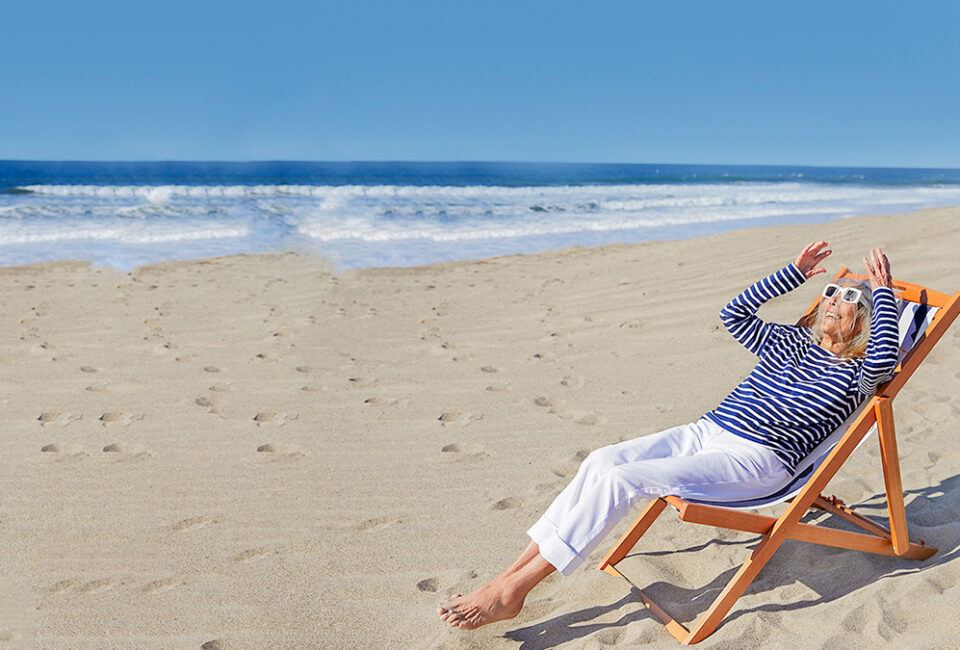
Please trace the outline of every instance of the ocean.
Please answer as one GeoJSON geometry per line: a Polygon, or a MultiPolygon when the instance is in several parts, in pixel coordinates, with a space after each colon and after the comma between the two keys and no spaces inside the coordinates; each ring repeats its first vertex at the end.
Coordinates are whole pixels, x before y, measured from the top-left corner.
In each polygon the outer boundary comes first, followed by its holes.
{"type": "Polygon", "coordinates": [[[78,162],[0,161],[0,266],[79,258],[124,269],[159,262],[236,254],[297,250],[320,254],[338,269],[412,265],[607,243],[681,239],[760,225],[820,223],[862,214],[901,213],[933,206],[960,205],[960,169],[921,169],[625,164],[342,162],[78,162]]]}

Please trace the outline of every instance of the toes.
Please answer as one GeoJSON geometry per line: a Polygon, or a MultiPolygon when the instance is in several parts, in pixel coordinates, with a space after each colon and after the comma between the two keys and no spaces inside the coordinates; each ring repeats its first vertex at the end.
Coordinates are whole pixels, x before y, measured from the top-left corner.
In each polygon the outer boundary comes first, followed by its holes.
{"type": "Polygon", "coordinates": [[[438,603],[438,613],[443,620],[446,620],[444,616],[448,616],[453,612],[456,605],[455,600],[462,597],[460,594],[456,594],[456,595],[442,602],[438,603]]]}
{"type": "Polygon", "coordinates": [[[440,616],[440,620],[451,625],[455,625],[457,620],[459,620],[459,615],[454,609],[446,608],[441,608],[441,612],[440,616]]]}

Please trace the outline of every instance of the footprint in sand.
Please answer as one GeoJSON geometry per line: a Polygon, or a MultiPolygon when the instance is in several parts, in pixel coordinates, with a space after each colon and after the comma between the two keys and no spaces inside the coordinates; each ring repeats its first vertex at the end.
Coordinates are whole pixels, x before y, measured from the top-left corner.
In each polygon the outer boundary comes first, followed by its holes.
{"type": "Polygon", "coordinates": [[[232,392],[233,388],[227,384],[216,384],[209,387],[208,390],[214,392],[232,392]]]}
{"type": "Polygon", "coordinates": [[[955,576],[944,572],[937,573],[931,572],[925,572],[924,582],[928,584],[936,594],[941,594],[955,587],[958,581],[955,576]]]}
{"type": "Polygon", "coordinates": [[[616,328],[638,329],[644,327],[644,322],[639,320],[630,320],[628,321],[620,322],[616,328]]]}
{"type": "Polygon", "coordinates": [[[147,593],[155,592],[170,589],[184,582],[174,578],[166,578],[152,581],[140,587],[140,591],[147,593]]]}
{"type": "Polygon", "coordinates": [[[214,639],[201,644],[201,650],[230,650],[231,646],[225,641],[221,639],[214,639]]]}
{"type": "Polygon", "coordinates": [[[81,372],[88,373],[94,373],[98,372],[98,369],[92,366],[84,366],[80,368],[81,372]]]}
{"type": "Polygon", "coordinates": [[[543,407],[551,407],[555,406],[555,399],[548,397],[541,396],[534,399],[533,402],[536,406],[543,407]]]}
{"type": "Polygon", "coordinates": [[[37,420],[44,424],[48,423],[61,422],[67,419],[68,415],[61,412],[45,412],[40,415],[37,420]]]}
{"type": "Polygon", "coordinates": [[[441,449],[441,453],[446,454],[445,460],[454,462],[477,461],[489,458],[489,454],[483,450],[483,448],[477,445],[471,444],[462,445],[458,443],[450,443],[445,445],[441,449]]]}
{"type": "Polygon", "coordinates": [[[234,562],[245,563],[260,559],[270,554],[271,552],[267,547],[258,547],[243,551],[232,558],[234,562]]]}
{"type": "Polygon", "coordinates": [[[296,369],[297,372],[304,373],[310,373],[314,370],[310,367],[306,366],[298,366],[296,369]]]}
{"type": "Polygon", "coordinates": [[[586,449],[582,449],[576,453],[561,467],[553,470],[553,473],[562,478],[566,478],[576,473],[577,469],[584,460],[590,455],[590,451],[586,449]]]}
{"type": "Polygon", "coordinates": [[[391,398],[376,397],[372,397],[365,400],[364,401],[365,404],[374,405],[396,405],[399,400],[391,398]]]}
{"type": "Polygon", "coordinates": [[[348,380],[354,388],[361,388],[370,387],[375,385],[379,382],[375,379],[371,379],[360,377],[350,377],[348,380]]]}
{"type": "Polygon", "coordinates": [[[481,366],[481,371],[485,373],[495,373],[499,372],[499,369],[493,366],[483,366],[482,368],[481,366]]]}
{"type": "Polygon", "coordinates": [[[366,531],[392,525],[402,523],[399,518],[391,516],[378,516],[364,521],[356,525],[356,531],[366,531]]]}
{"type": "Polygon", "coordinates": [[[623,630],[615,629],[605,629],[597,632],[594,637],[601,645],[616,646],[623,635],[623,630]]]}
{"type": "Polygon", "coordinates": [[[490,506],[490,509],[495,510],[504,510],[516,508],[522,504],[522,500],[517,497],[508,497],[500,500],[490,506]]]}
{"type": "Polygon", "coordinates": [[[86,391],[95,392],[106,392],[108,389],[106,385],[102,384],[90,384],[85,389],[86,391]]]}
{"type": "Polygon", "coordinates": [[[128,424],[133,419],[133,415],[118,411],[116,412],[105,412],[98,418],[103,424],[105,426],[113,424],[128,424]]]}
{"type": "Polygon", "coordinates": [[[573,476],[584,459],[588,456],[590,452],[586,450],[580,450],[574,454],[572,458],[559,467],[554,468],[552,471],[557,477],[566,479],[573,476]]]}
{"type": "Polygon", "coordinates": [[[297,447],[293,445],[266,443],[257,447],[257,453],[264,454],[263,459],[268,460],[293,459],[303,458],[307,455],[297,447]]]}
{"type": "Polygon", "coordinates": [[[606,421],[592,412],[579,410],[567,411],[551,408],[549,412],[556,415],[562,419],[568,420],[572,420],[577,424],[588,426],[593,426],[606,421]]]}
{"type": "Polygon", "coordinates": [[[283,424],[289,420],[295,420],[299,419],[299,415],[296,414],[290,415],[283,413],[267,411],[257,413],[252,419],[259,425],[268,424],[283,424]]]}
{"type": "Polygon", "coordinates": [[[83,593],[91,593],[111,588],[117,584],[115,580],[108,578],[102,578],[85,583],[77,587],[76,591],[83,593]]]}
{"type": "Polygon", "coordinates": [[[579,388],[585,385],[585,378],[581,376],[565,376],[560,381],[560,385],[569,388],[579,388]]]}
{"type": "Polygon", "coordinates": [[[508,383],[503,382],[499,382],[490,385],[486,387],[486,390],[490,392],[509,392],[513,390],[512,386],[508,383]]]}
{"type": "Polygon", "coordinates": [[[215,366],[206,366],[202,369],[206,372],[211,373],[217,373],[221,372],[221,369],[215,366]]]}
{"type": "Polygon", "coordinates": [[[213,406],[213,403],[208,397],[202,396],[194,400],[195,404],[202,407],[209,407],[213,406]]]}
{"type": "Polygon", "coordinates": [[[59,581],[45,589],[49,593],[61,593],[70,589],[78,584],[78,581],[74,579],[68,579],[66,580],[59,581]]]}
{"type": "Polygon", "coordinates": [[[46,444],[41,447],[41,452],[49,455],[49,459],[56,462],[71,460],[81,460],[90,456],[79,446],[71,444],[60,444],[55,442],[46,444]]]}
{"type": "Polygon", "coordinates": [[[142,448],[118,443],[111,443],[106,445],[102,448],[102,452],[109,454],[116,454],[115,460],[119,461],[142,460],[149,458],[150,454],[142,448]]]}
{"type": "Polygon", "coordinates": [[[301,391],[312,392],[321,392],[325,389],[321,386],[316,384],[309,384],[301,387],[301,391]]]}
{"type": "Polygon", "coordinates": [[[602,419],[593,413],[587,412],[576,412],[571,414],[571,417],[575,423],[586,426],[593,426],[601,423],[602,419]]]}
{"type": "Polygon", "coordinates": [[[215,521],[213,518],[204,516],[197,516],[181,520],[171,526],[171,529],[175,532],[181,532],[192,529],[203,527],[215,521]]]}
{"type": "Polygon", "coordinates": [[[432,593],[437,591],[438,584],[438,580],[435,576],[427,579],[422,580],[417,583],[417,589],[422,592],[428,592],[432,593]]]}

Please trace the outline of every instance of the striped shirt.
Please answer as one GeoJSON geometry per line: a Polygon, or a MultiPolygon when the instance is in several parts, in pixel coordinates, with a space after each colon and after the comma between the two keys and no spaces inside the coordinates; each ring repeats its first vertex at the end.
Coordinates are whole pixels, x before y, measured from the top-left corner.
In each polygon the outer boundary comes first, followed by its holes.
{"type": "Polygon", "coordinates": [[[879,287],[873,290],[874,307],[865,358],[843,359],[815,344],[809,328],[766,323],[754,314],[764,302],[799,287],[807,279],[797,266],[791,264],[751,286],[724,307],[720,314],[723,324],[738,341],[759,357],[759,362],[741,384],[705,417],[730,432],[770,448],[791,472],[810,450],[837,428],[894,370],[898,362],[898,334],[896,302],[891,288],[879,287]]]}

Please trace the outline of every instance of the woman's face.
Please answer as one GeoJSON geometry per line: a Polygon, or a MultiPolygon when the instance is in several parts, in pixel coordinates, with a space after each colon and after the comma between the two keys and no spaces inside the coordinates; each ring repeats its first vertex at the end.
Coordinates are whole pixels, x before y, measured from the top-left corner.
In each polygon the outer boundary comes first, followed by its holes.
{"type": "Polygon", "coordinates": [[[834,296],[822,299],[820,308],[821,318],[821,332],[835,341],[843,341],[851,339],[856,333],[856,326],[857,304],[841,301],[839,291],[834,296]]]}

